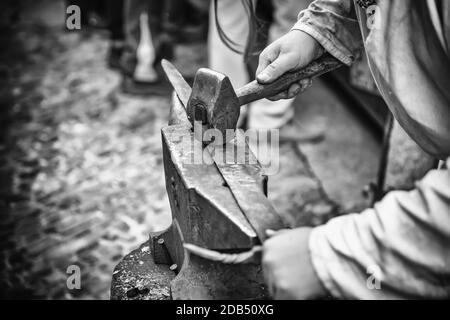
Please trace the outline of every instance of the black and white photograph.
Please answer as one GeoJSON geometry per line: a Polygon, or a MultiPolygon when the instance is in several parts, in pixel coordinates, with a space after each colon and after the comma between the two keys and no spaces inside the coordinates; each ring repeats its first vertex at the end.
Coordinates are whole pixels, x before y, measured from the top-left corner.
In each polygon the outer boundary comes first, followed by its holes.
{"type": "Polygon", "coordinates": [[[290,312],[281,300],[310,300],[325,304],[345,300],[450,300],[450,0],[1,0],[0,11],[0,300],[131,300],[178,318],[251,317],[276,317],[290,312]]]}

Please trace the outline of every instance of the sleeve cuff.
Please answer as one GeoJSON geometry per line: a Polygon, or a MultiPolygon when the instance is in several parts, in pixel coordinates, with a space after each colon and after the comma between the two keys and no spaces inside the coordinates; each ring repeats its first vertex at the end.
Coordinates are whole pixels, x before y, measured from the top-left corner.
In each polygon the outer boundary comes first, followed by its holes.
{"type": "Polygon", "coordinates": [[[322,35],[309,25],[302,22],[297,22],[291,30],[295,30],[302,31],[306,33],[312,37],[321,44],[324,49],[337,59],[346,65],[351,66],[354,60],[348,56],[343,52],[336,47],[331,41],[322,35]]]}
{"type": "Polygon", "coordinates": [[[324,248],[327,244],[323,240],[321,233],[323,227],[317,227],[312,230],[309,239],[309,243],[308,243],[311,261],[315,271],[322,284],[327,291],[335,298],[343,299],[343,296],[340,291],[335,285],[333,280],[327,268],[332,268],[331,263],[331,259],[327,259],[324,248]]]}

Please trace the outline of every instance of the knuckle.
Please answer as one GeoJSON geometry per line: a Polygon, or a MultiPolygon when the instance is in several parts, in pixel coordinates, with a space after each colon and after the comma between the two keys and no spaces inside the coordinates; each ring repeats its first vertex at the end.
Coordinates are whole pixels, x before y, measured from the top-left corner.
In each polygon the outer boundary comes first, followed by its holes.
{"type": "Polygon", "coordinates": [[[290,286],[290,282],[281,280],[275,285],[276,287],[276,292],[277,298],[282,299],[292,299],[292,296],[290,286]]]}
{"type": "Polygon", "coordinates": [[[279,61],[277,60],[274,61],[270,64],[268,65],[268,69],[272,71],[276,71],[274,70],[278,69],[279,65],[279,61]]]}
{"type": "Polygon", "coordinates": [[[264,247],[264,254],[262,258],[262,262],[264,265],[271,266],[274,264],[275,260],[272,253],[272,250],[269,248],[264,247]]]}
{"type": "Polygon", "coordinates": [[[291,278],[286,276],[285,272],[280,268],[276,268],[278,269],[273,270],[272,275],[275,283],[278,290],[285,292],[289,291],[292,286],[291,284],[292,284],[291,278]]]}
{"type": "Polygon", "coordinates": [[[278,290],[282,291],[280,292],[285,292],[289,291],[291,285],[291,281],[285,277],[283,277],[279,275],[275,275],[275,276],[277,280],[277,284],[278,290]]]}
{"type": "Polygon", "coordinates": [[[286,64],[290,67],[288,68],[293,68],[297,66],[298,64],[298,56],[292,53],[286,53],[284,54],[286,62],[286,64]]]}
{"type": "Polygon", "coordinates": [[[267,52],[264,50],[259,56],[258,60],[260,64],[268,60],[267,56],[267,52]]]}
{"type": "Polygon", "coordinates": [[[272,248],[272,243],[271,239],[268,239],[264,242],[263,247],[263,251],[266,252],[270,251],[272,248]]]}
{"type": "Polygon", "coordinates": [[[265,255],[262,259],[262,264],[264,269],[269,270],[271,270],[273,266],[273,259],[269,257],[268,257],[265,255]]]}
{"type": "Polygon", "coordinates": [[[261,53],[259,57],[264,60],[269,61],[271,61],[273,56],[275,55],[275,51],[276,51],[275,47],[272,45],[270,45],[264,49],[261,53]]]}

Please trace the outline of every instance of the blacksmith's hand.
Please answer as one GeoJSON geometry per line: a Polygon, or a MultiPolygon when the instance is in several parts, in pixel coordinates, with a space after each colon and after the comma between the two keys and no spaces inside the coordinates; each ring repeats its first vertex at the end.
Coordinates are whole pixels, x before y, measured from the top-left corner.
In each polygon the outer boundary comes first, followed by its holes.
{"type": "Polygon", "coordinates": [[[275,233],[273,236],[264,242],[264,246],[262,263],[265,280],[272,298],[277,299],[312,299],[321,298],[326,296],[326,291],[323,287],[316,273],[312,264],[308,247],[308,242],[311,228],[299,228],[275,233]]]}
{"type": "MultiPolygon", "coordinates": [[[[258,67],[256,73],[256,78],[259,83],[264,84],[271,83],[286,72],[296,70],[304,67],[321,56],[324,52],[323,48],[313,37],[302,31],[296,30],[292,30],[285,35],[266,47],[260,55],[258,67]]],[[[299,82],[291,85],[289,89],[273,97],[269,98],[270,100],[289,99],[294,97],[308,88],[312,84],[312,79],[304,79],[299,82]]]]}

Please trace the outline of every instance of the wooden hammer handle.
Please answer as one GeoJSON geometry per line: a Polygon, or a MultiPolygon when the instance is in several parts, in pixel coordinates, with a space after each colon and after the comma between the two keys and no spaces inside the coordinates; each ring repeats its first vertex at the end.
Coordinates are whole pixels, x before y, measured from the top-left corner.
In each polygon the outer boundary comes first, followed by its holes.
{"type": "Polygon", "coordinates": [[[344,64],[327,53],[320,58],[314,61],[304,68],[296,71],[286,73],[270,84],[260,84],[255,80],[244,86],[236,91],[236,94],[239,100],[239,106],[247,104],[261,99],[268,98],[286,90],[293,84],[298,82],[303,79],[309,78],[313,78],[334,70],[342,66],[344,64]]]}

